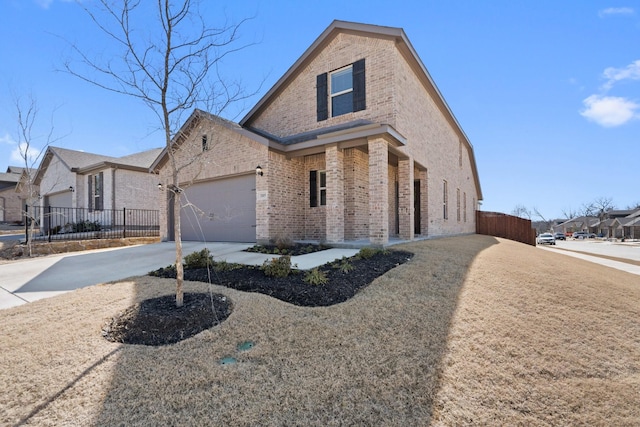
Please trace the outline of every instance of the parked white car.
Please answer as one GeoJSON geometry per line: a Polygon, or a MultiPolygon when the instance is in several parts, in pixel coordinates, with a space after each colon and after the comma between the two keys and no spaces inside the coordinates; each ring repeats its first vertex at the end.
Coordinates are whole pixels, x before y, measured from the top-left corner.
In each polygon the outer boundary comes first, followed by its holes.
{"type": "Polygon", "coordinates": [[[543,233],[538,236],[537,240],[537,244],[545,244],[556,245],[556,241],[554,237],[551,233],[543,233]]]}

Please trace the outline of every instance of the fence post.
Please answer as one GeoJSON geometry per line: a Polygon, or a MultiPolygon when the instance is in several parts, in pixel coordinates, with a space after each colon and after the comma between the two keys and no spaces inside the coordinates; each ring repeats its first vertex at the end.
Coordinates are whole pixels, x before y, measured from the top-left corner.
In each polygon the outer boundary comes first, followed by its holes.
{"type": "Polygon", "coordinates": [[[47,206],[47,215],[48,233],[48,242],[51,242],[51,206],[47,206]]]}
{"type": "Polygon", "coordinates": [[[123,208],[123,238],[126,238],[126,208],[127,207],[123,208]]]}

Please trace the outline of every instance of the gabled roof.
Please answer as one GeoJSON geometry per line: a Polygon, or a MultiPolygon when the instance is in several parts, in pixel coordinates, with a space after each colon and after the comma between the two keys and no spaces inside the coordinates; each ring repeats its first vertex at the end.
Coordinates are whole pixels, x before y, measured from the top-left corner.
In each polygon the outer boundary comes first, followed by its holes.
{"type": "MultiPolygon", "coordinates": [[[[273,143],[266,138],[242,127],[238,124],[208,112],[196,108],[175,135],[171,143],[172,146],[178,145],[182,144],[189,134],[191,130],[197,126],[203,120],[207,120],[218,124],[230,130],[264,145],[268,146],[273,143]]],[[[155,172],[168,160],[167,150],[167,146],[160,150],[157,155],[150,165],[148,170],[155,172]]]]}
{"type": "Polygon", "coordinates": [[[275,84],[245,116],[239,123],[243,127],[249,126],[252,120],[270,104],[282,91],[292,81],[304,70],[305,66],[321,52],[337,34],[344,33],[359,34],[370,37],[389,38],[395,40],[397,47],[410,64],[438,107],[451,125],[456,131],[467,146],[478,194],[479,200],[483,199],[473,147],[420,58],[402,28],[390,27],[334,20],[302,55],[275,84]]]}
{"type": "Polygon", "coordinates": [[[13,183],[17,183],[19,180],[21,175],[16,173],[0,173],[0,182],[13,183]]]}
{"type": "Polygon", "coordinates": [[[160,148],[153,149],[119,158],[110,156],[96,154],[50,146],[47,150],[37,171],[34,180],[35,184],[39,184],[45,171],[54,157],[58,158],[61,162],[69,171],[82,174],[94,170],[115,167],[134,170],[148,171],[151,164],[161,150],[160,148]]]}
{"type": "Polygon", "coordinates": [[[12,166],[8,166],[6,173],[18,174],[22,174],[22,173],[25,168],[23,167],[12,166]]]}
{"type": "Polygon", "coordinates": [[[581,217],[576,217],[566,221],[563,223],[558,225],[580,224],[584,224],[590,227],[591,226],[593,226],[600,221],[597,217],[583,216],[579,216],[581,217]]]}

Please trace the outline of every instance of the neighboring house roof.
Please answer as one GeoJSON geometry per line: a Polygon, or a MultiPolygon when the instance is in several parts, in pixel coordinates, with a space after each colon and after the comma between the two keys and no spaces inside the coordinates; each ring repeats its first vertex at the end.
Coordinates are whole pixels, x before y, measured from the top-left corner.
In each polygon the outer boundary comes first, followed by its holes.
{"type": "Polygon", "coordinates": [[[73,150],[49,146],[37,171],[34,180],[35,184],[39,184],[43,175],[54,156],[58,158],[71,172],[81,173],[87,173],[93,170],[102,169],[109,167],[116,167],[144,171],[148,171],[151,164],[161,150],[162,149],[158,148],[126,156],[120,158],[73,150]]]}
{"type": "Polygon", "coordinates": [[[580,217],[573,218],[569,220],[568,220],[561,224],[558,225],[561,226],[569,226],[573,224],[578,225],[585,225],[589,227],[593,226],[599,222],[599,219],[596,217],[592,217],[582,216],[580,217]]]}
{"type": "Polygon", "coordinates": [[[401,51],[418,76],[436,104],[451,125],[457,132],[468,148],[472,171],[474,175],[479,200],[483,199],[473,147],[460,125],[402,28],[390,27],[335,20],[329,26],[261,99],[247,114],[239,123],[241,126],[250,128],[250,122],[262,111],[267,108],[272,101],[276,99],[288,84],[304,71],[306,65],[322,51],[338,33],[357,33],[372,37],[382,37],[395,39],[397,48],[401,51]]]}
{"type": "Polygon", "coordinates": [[[0,173],[0,182],[13,183],[17,183],[19,180],[21,175],[16,173],[0,173]]]}
{"type": "Polygon", "coordinates": [[[633,211],[635,210],[610,210],[606,212],[606,216],[609,218],[625,217],[635,212],[633,211]]]}
{"type": "Polygon", "coordinates": [[[631,214],[626,217],[628,218],[633,218],[640,217],[640,208],[636,208],[638,209],[633,210],[631,214]]]}
{"type": "Polygon", "coordinates": [[[21,174],[25,169],[24,167],[10,166],[8,166],[6,173],[17,174],[21,174]]]}

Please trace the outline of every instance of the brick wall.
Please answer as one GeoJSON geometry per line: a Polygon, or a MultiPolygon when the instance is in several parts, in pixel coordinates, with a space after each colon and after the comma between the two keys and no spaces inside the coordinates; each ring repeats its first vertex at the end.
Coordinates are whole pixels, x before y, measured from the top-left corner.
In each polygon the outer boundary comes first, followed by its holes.
{"type": "Polygon", "coordinates": [[[368,156],[361,150],[353,148],[344,150],[344,160],[345,166],[344,170],[345,194],[345,211],[344,215],[345,225],[345,239],[350,240],[355,240],[368,238],[369,234],[369,189],[368,156]]]}

